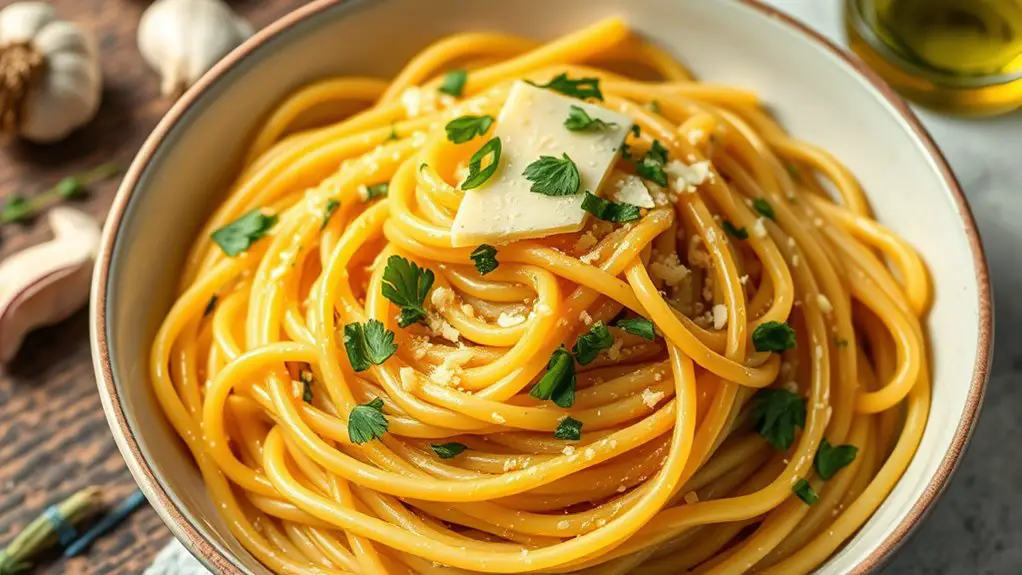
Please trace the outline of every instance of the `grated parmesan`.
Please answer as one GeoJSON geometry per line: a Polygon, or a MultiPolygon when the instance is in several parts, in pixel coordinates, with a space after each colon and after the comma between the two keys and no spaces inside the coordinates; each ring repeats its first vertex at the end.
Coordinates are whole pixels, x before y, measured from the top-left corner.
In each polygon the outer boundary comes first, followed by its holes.
{"type": "Polygon", "coordinates": [[[714,329],[719,330],[723,329],[726,326],[728,317],[728,307],[722,304],[713,305],[712,312],[714,329]]]}
{"type": "Polygon", "coordinates": [[[665,395],[663,391],[653,391],[647,387],[641,394],[643,403],[650,408],[654,408],[665,395]]]}

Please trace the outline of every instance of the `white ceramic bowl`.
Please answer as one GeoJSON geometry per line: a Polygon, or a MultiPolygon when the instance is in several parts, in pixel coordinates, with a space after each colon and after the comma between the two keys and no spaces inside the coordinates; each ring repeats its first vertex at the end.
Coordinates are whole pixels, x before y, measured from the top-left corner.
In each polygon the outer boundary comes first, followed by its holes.
{"type": "Polygon", "coordinates": [[[390,76],[416,51],[442,35],[465,30],[500,30],[545,40],[612,14],[622,15],[636,29],[679,56],[701,79],[755,89],[793,135],[828,149],[849,166],[865,187],[878,218],[922,251],[937,290],[928,323],[934,383],[932,412],[918,454],[891,495],[860,532],[819,571],[823,573],[866,572],[882,564],[921,518],[948,481],[974,426],[984,389],[992,344],[990,286],[976,227],[965,200],[944,159],[908,108],[878,79],[825,40],[784,16],[750,1],[702,0],[517,0],[513,2],[483,2],[476,0],[315,0],[262,31],[220,63],[176,104],[145,144],[127,174],[110,213],[95,276],[92,315],[93,350],[104,410],[131,472],[168,526],[208,566],[223,573],[264,573],[268,572],[234,540],[209,498],[199,472],[161,413],[147,380],[148,349],[164,313],[168,310],[187,246],[225,190],[255,128],[277,102],[301,85],[335,74],[390,76]]]}

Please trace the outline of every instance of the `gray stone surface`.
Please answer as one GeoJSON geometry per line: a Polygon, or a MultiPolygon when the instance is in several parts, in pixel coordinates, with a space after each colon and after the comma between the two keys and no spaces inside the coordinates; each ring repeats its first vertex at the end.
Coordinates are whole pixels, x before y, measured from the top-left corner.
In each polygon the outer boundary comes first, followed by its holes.
{"type": "MultiPolygon", "coordinates": [[[[889,565],[885,573],[908,574],[1022,574],[1022,374],[1022,234],[1022,111],[1006,117],[984,120],[950,119],[920,110],[920,116],[948,158],[967,195],[978,223],[990,266],[995,295],[995,349],[992,374],[979,421],[969,448],[952,482],[927,519],[889,565]]],[[[843,44],[841,29],[842,2],[835,0],[767,0],[843,44]]]]}

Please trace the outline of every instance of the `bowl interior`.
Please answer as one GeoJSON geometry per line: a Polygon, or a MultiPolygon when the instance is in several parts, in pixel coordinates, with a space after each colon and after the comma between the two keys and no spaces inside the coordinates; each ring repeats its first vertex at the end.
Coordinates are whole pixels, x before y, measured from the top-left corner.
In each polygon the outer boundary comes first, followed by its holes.
{"type": "Polygon", "coordinates": [[[391,77],[414,52],[443,35],[466,30],[495,30],[545,39],[582,27],[608,15],[621,15],[637,30],[680,57],[702,80],[753,88],[792,134],[828,150],[845,163],[862,183],[881,222],[898,232],[922,252],[937,290],[928,325],[933,361],[933,407],[919,452],[893,493],[857,536],[820,570],[824,573],[845,573],[861,565],[868,556],[895,543],[906,519],[918,516],[917,502],[933,497],[935,475],[946,475],[945,456],[955,456],[973,419],[988,351],[988,304],[984,268],[971,218],[939,160],[894,103],[843,58],[782,19],[750,4],[720,0],[649,0],[639,3],[622,0],[521,0],[501,3],[460,0],[382,0],[334,2],[323,0],[318,14],[274,25],[241,50],[246,54],[207,85],[203,92],[187,95],[175,110],[177,121],[161,127],[136,161],[112,213],[105,247],[112,250],[106,273],[97,274],[99,324],[97,339],[100,376],[106,350],[113,382],[104,399],[115,434],[133,472],[178,536],[187,534],[179,520],[189,522],[212,547],[202,544],[205,554],[224,554],[243,572],[267,573],[232,537],[207,494],[197,468],[163,416],[147,381],[149,344],[172,300],[179,271],[190,242],[233,178],[250,137],[275,104],[301,85],[335,74],[391,77]]]}

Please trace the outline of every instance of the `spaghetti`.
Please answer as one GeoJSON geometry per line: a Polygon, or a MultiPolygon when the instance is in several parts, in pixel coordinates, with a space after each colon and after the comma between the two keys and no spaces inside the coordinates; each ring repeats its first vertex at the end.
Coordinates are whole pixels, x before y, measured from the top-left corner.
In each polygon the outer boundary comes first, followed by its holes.
{"type": "Polygon", "coordinates": [[[927,355],[920,322],[931,298],[925,267],[910,246],[874,221],[854,176],[826,152],[786,135],[748,91],[695,82],[680,65],[613,18],[546,44],[498,34],[470,33],[443,39],[421,52],[390,82],[369,78],[332,79],[298,91],[279,107],[255,138],[240,177],[198,236],[187,259],[178,297],[151,347],[151,380],[166,415],[189,448],[233,533],[256,558],[279,573],[435,574],[492,573],[805,573],[820,565],[868,519],[895,485],[919,444],[929,405],[927,355]],[[446,138],[444,126],[463,115],[497,115],[515,79],[542,84],[559,74],[598,81],[604,107],[628,115],[638,125],[615,169],[633,175],[644,162],[670,158],[707,171],[691,188],[643,182],[657,203],[626,224],[590,218],[582,231],[476,249],[452,247],[450,228],[463,196],[464,168],[487,137],[456,144],[446,138]],[[411,302],[395,296],[391,265],[414,275],[411,302]],[[327,110],[355,110],[335,122],[299,130],[309,115],[327,110]]]}

